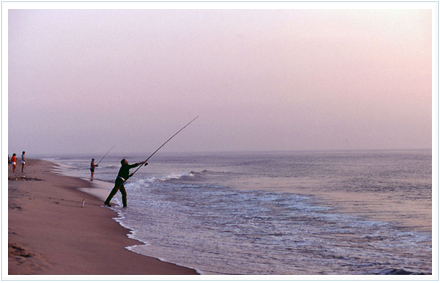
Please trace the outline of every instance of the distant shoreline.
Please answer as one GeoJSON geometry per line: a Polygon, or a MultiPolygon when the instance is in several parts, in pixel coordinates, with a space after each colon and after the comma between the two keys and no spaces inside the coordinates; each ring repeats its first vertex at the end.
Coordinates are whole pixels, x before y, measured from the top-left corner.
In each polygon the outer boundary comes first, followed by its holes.
{"type": "MultiPolygon", "coordinates": [[[[302,149],[280,150],[236,150],[214,151],[168,151],[164,150],[156,154],[159,155],[189,154],[241,154],[264,153],[301,153],[324,152],[336,153],[339,152],[396,152],[401,151],[405,152],[416,151],[432,151],[432,148],[398,148],[394,149],[302,149]]],[[[34,155],[36,159],[46,160],[49,159],[79,157],[97,157],[100,155],[96,153],[68,153],[50,154],[38,153],[34,155]]],[[[115,157],[135,159],[143,160],[143,158],[149,156],[152,152],[137,152],[121,153],[116,151],[109,154],[108,157],[115,157]]]]}

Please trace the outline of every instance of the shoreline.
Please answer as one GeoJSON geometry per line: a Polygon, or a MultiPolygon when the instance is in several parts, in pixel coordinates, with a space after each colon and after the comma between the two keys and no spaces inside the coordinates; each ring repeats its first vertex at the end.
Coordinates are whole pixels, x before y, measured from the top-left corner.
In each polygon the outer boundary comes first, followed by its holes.
{"type": "Polygon", "coordinates": [[[57,165],[49,161],[34,159],[29,159],[25,169],[25,177],[21,172],[21,168],[17,168],[15,174],[8,165],[8,275],[198,275],[196,270],[143,255],[130,251],[127,247],[144,244],[128,237],[130,230],[121,226],[115,219],[117,212],[102,206],[102,201],[99,197],[80,190],[80,188],[94,188],[92,183],[82,179],[58,174],[53,170],[57,165]],[[85,198],[85,207],[80,206],[85,198]]]}

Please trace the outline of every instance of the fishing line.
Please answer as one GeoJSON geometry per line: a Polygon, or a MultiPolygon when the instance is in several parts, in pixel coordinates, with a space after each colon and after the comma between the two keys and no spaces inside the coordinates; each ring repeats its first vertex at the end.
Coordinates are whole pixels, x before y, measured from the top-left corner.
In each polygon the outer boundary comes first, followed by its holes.
{"type": "MultiPolygon", "coordinates": [[[[179,133],[194,121],[200,116],[197,116],[184,126],[172,136],[166,141],[150,155],[144,162],[146,162],[154,155],[166,144],[179,133]]],[[[142,164],[130,175],[134,175],[144,164],[142,164]]],[[[145,166],[147,165],[146,163],[145,166]]]]}

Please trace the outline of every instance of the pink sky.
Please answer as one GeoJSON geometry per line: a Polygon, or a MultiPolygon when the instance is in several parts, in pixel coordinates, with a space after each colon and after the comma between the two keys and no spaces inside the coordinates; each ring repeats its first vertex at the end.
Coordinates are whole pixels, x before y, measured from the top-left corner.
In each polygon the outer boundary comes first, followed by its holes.
{"type": "Polygon", "coordinates": [[[303,10],[293,9],[271,10],[107,10],[9,10],[9,69],[8,109],[9,113],[9,151],[20,152],[24,150],[37,154],[102,152],[116,144],[122,152],[150,152],[195,116],[200,115],[199,119],[183,132],[165,150],[174,151],[269,150],[319,150],[431,148],[432,136],[432,13],[430,9],[394,10],[303,10]]]}

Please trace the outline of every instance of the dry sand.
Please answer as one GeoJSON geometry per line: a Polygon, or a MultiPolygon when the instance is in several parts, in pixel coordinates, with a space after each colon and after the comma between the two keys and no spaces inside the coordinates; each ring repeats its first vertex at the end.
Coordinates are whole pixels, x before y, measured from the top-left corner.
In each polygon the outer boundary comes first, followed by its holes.
{"type": "Polygon", "coordinates": [[[51,171],[55,164],[41,160],[28,160],[25,170],[25,178],[21,172],[21,168],[17,168],[15,174],[9,167],[8,196],[8,275],[197,275],[196,271],[191,269],[164,262],[157,259],[136,254],[125,249],[126,246],[136,245],[140,243],[127,237],[129,231],[121,226],[112,219],[117,216],[115,212],[102,206],[102,201],[92,196],[78,190],[78,188],[93,186],[88,181],[59,175],[51,171]],[[81,208],[82,200],[86,198],[85,207],[81,208]]]}

